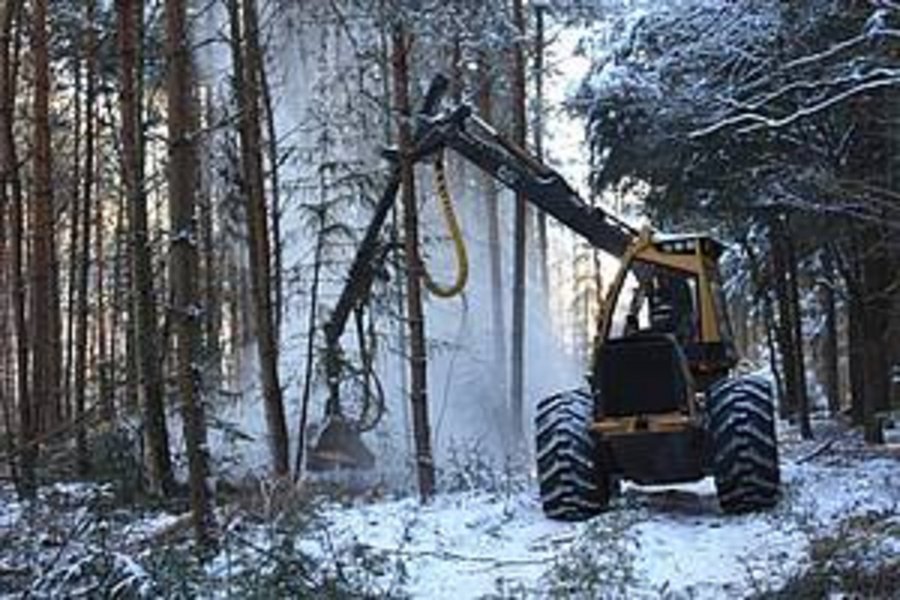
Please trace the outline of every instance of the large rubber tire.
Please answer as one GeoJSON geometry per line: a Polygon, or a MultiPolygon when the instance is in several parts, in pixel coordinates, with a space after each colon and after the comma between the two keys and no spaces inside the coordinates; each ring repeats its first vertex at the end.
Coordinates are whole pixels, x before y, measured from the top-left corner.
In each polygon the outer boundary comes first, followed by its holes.
{"type": "Polygon", "coordinates": [[[770,508],[776,504],[780,496],[780,474],[775,423],[774,401],[771,383],[760,376],[744,376],[719,383],[710,390],[708,404],[713,470],[720,508],[727,513],[742,513],[770,508]]]}
{"type": "Polygon", "coordinates": [[[568,521],[581,521],[596,515],[608,506],[613,483],[598,452],[597,444],[588,430],[593,414],[593,399],[586,390],[572,390],[543,399],[537,406],[536,423],[536,444],[537,468],[542,506],[545,513],[549,518],[568,521]]]}

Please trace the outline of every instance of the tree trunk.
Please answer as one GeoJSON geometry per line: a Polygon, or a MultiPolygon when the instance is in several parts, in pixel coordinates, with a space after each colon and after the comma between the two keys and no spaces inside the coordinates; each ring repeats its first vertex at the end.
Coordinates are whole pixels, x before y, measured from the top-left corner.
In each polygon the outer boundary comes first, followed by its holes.
{"type": "Polygon", "coordinates": [[[897,272],[891,268],[887,246],[892,237],[890,233],[878,227],[869,227],[864,237],[865,256],[861,257],[865,306],[863,322],[864,390],[863,413],[864,436],[867,443],[884,443],[882,428],[878,413],[887,409],[889,402],[890,368],[888,360],[889,347],[887,336],[889,330],[892,299],[890,289],[897,272]]]}
{"type": "MultiPolygon", "coordinates": [[[[80,423],[84,418],[86,407],[86,398],[89,314],[88,291],[90,268],[90,251],[92,211],[92,194],[94,187],[95,166],[96,86],[95,50],[96,38],[93,28],[95,3],[91,0],[86,7],[86,22],[88,29],[83,50],[86,64],[85,101],[84,113],[85,129],[84,168],[82,180],[82,198],[80,212],[80,248],[77,281],[77,296],[74,375],[74,394],[73,403],[75,421],[80,423]]],[[[86,444],[85,427],[79,426],[76,433],[76,458],[79,472],[83,475],[87,474],[89,467],[86,444]]]]}
{"type": "Polygon", "coordinates": [[[763,317],[769,362],[776,388],[779,395],[779,409],[783,404],[782,396],[785,392],[784,378],[781,371],[778,367],[778,359],[775,339],[778,333],[778,328],[775,321],[774,310],[771,295],[764,285],[761,265],[749,241],[745,239],[741,245],[747,256],[754,288],[755,289],[754,300],[762,303],[763,317]]]}
{"type": "Polygon", "coordinates": [[[11,208],[10,263],[12,290],[13,329],[15,336],[16,394],[18,405],[20,447],[17,486],[19,495],[26,498],[34,497],[36,490],[34,467],[37,449],[31,444],[35,436],[32,407],[33,403],[30,393],[29,335],[26,318],[26,287],[24,269],[25,237],[24,226],[24,202],[18,164],[18,159],[13,130],[16,99],[20,36],[20,28],[14,28],[15,22],[21,18],[21,4],[15,0],[0,4],[0,162],[1,184],[10,191],[11,208]],[[17,33],[13,45],[13,30],[17,33]]]}
{"type": "Polygon", "coordinates": [[[812,439],[812,434],[804,355],[804,338],[802,330],[802,313],[799,298],[799,287],[797,263],[789,215],[785,215],[782,224],[783,228],[782,235],[783,244],[786,254],[787,269],[789,281],[789,304],[793,339],[792,348],[795,366],[794,371],[796,382],[795,386],[797,393],[796,405],[801,435],[802,439],[812,439]]]}
{"type": "MultiPolygon", "coordinates": [[[[534,74],[535,88],[534,133],[535,154],[539,160],[544,161],[543,132],[544,89],[543,91],[545,37],[544,32],[544,20],[546,8],[544,5],[535,5],[535,27],[534,60],[533,70],[534,74]]],[[[541,286],[545,302],[549,302],[550,294],[549,269],[549,255],[546,213],[542,210],[537,210],[537,220],[539,255],[539,263],[541,286]]]]}
{"type": "Polygon", "coordinates": [[[170,279],[177,364],[177,386],[183,409],[184,435],[186,440],[193,525],[198,545],[209,548],[215,544],[211,490],[208,486],[209,474],[206,428],[202,393],[200,361],[200,317],[202,313],[199,296],[196,291],[197,261],[195,210],[196,169],[195,142],[195,113],[191,64],[191,40],[186,17],[186,0],[165,0],[167,74],[166,83],[168,102],[168,182],[169,208],[172,231],[170,255],[170,279]]]}
{"type": "MultiPolygon", "coordinates": [[[[317,324],[320,279],[323,256],[326,219],[324,212],[318,212],[318,228],[314,253],[314,259],[310,295],[310,300],[306,346],[306,361],[297,434],[297,443],[294,470],[294,481],[299,481],[303,473],[304,458],[306,450],[306,432],[308,424],[309,407],[311,400],[314,369],[315,342],[318,329],[317,324]]],[[[320,184],[321,202],[316,211],[325,211],[325,193],[324,170],[320,170],[320,184]]]]}
{"type": "Polygon", "coordinates": [[[133,314],[136,322],[134,332],[138,382],[138,396],[144,422],[144,434],[150,490],[154,493],[168,496],[174,491],[174,484],[165,411],[165,394],[162,369],[158,349],[161,339],[158,329],[151,251],[149,241],[147,203],[142,165],[141,102],[139,80],[142,76],[138,46],[143,26],[142,5],[134,0],[118,0],[119,49],[121,58],[120,93],[120,108],[122,127],[122,177],[128,204],[131,246],[133,314]]]}
{"type": "Polygon", "coordinates": [[[74,62],[74,100],[73,104],[74,120],[73,165],[69,215],[70,220],[68,296],[67,335],[67,364],[64,394],[66,401],[68,419],[74,418],[75,341],[77,316],[77,285],[79,269],[79,245],[81,190],[81,156],[82,108],[81,104],[82,88],[82,61],[80,55],[74,62]]]}
{"type": "Polygon", "coordinates": [[[247,206],[251,279],[257,330],[257,344],[270,448],[275,476],[284,477],[290,474],[288,437],[281,390],[278,374],[278,341],[275,334],[272,305],[269,234],[261,156],[262,151],[260,125],[260,92],[259,75],[261,63],[255,0],[244,0],[241,13],[243,32],[236,21],[239,11],[236,1],[232,0],[232,32],[238,36],[232,40],[235,71],[235,90],[238,95],[240,119],[241,163],[247,206]]]}
{"type": "Polygon", "coordinates": [[[281,157],[279,151],[274,109],[270,87],[262,51],[259,48],[259,79],[267,132],[266,147],[271,179],[271,213],[272,253],[271,274],[273,326],[276,340],[281,340],[281,335],[284,307],[283,280],[282,282],[283,261],[281,225],[281,195],[279,170],[281,157]]]}
{"type": "MultiPolygon", "coordinates": [[[[16,302],[19,268],[14,257],[20,246],[16,236],[13,215],[22,209],[10,205],[12,181],[17,177],[12,134],[14,91],[15,83],[11,66],[11,38],[17,2],[5,2],[0,5],[0,285],[3,292],[3,302],[0,306],[0,320],[3,328],[0,334],[3,340],[17,340],[15,344],[5,342],[0,360],[3,364],[2,395],[4,423],[7,441],[6,448],[11,476],[17,488],[21,491],[18,469],[14,458],[15,438],[12,420],[13,402],[17,394],[17,382],[23,377],[20,371],[15,379],[13,375],[18,369],[16,349],[22,342],[17,329],[17,317],[16,302]]],[[[27,398],[23,394],[19,399],[20,404],[26,402],[27,398]]],[[[21,199],[12,199],[17,203],[21,199]]]]}
{"type": "Polygon", "coordinates": [[[774,279],[776,299],[778,310],[778,323],[776,334],[783,374],[783,388],[779,396],[779,416],[783,419],[796,416],[798,395],[796,369],[796,354],[793,349],[794,341],[794,329],[792,323],[792,315],[790,286],[785,245],[782,238],[783,232],[778,222],[780,217],[776,215],[772,219],[769,226],[772,278],[774,279]]]}
{"type": "Polygon", "coordinates": [[[833,416],[839,415],[841,409],[840,394],[840,384],[838,364],[838,338],[835,293],[836,280],[831,248],[827,248],[821,252],[821,280],[819,286],[819,298],[824,320],[821,341],[822,374],[829,413],[833,416]]]}
{"type": "MultiPolygon", "coordinates": [[[[203,325],[205,346],[208,366],[207,371],[212,378],[207,387],[216,390],[221,384],[222,367],[221,326],[222,322],[221,315],[222,309],[219,261],[216,246],[215,223],[215,203],[213,195],[212,182],[215,169],[211,162],[205,162],[201,171],[204,175],[201,187],[200,225],[203,260],[203,291],[206,310],[203,325]]],[[[214,121],[214,108],[212,100],[207,93],[203,109],[205,114],[205,127],[211,127],[214,121]]]]}
{"type": "Polygon", "coordinates": [[[851,420],[856,425],[863,424],[865,397],[865,380],[864,365],[865,361],[864,340],[865,335],[863,327],[865,319],[865,305],[861,299],[862,292],[854,285],[848,285],[847,314],[847,323],[849,375],[851,402],[851,420]]]}
{"type": "Polygon", "coordinates": [[[52,304],[54,299],[52,270],[53,266],[53,201],[49,104],[50,82],[46,0],[36,0],[33,5],[33,22],[31,49],[34,62],[33,129],[33,171],[30,207],[30,227],[32,234],[31,257],[29,268],[33,289],[31,297],[31,333],[34,345],[32,367],[32,409],[33,424],[43,432],[47,424],[48,415],[56,404],[57,385],[53,380],[54,368],[53,311],[57,308],[52,304]]]}
{"type": "MultiPolygon", "coordinates": [[[[514,258],[512,319],[511,416],[513,420],[513,438],[517,444],[524,445],[524,352],[525,348],[526,270],[527,210],[526,197],[522,194],[517,194],[515,205],[514,226],[514,258]]],[[[513,0],[513,20],[518,36],[514,46],[513,55],[512,87],[513,141],[522,147],[526,148],[526,96],[525,63],[523,44],[525,33],[525,22],[522,0],[513,0]]]]}
{"type": "MultiPolygon", "coordinates": [[[[506,341],[502,255],[499,197],[496,183],[490,175],[482,173],[480,177],[485,200],[489,255],[491,290],[491,317],[490,333],[493,344],[493,367],[492,372],[496,381],[497,397],[501,399],[505,409],[509,392],[507,375],[509,366],[506,341]]],[[[478,69],[479,79],[478,83],[477,104],[479,115],[489,124],[493,119],[493,101],[492,78],[486,57],[483,53],[479,56],[478,69]]],[[[501,430],[506,436],[511,435],[509,429],[511,422],[508,410],[501,410],[501,430]]]]}
{"type": "Polygon", "coordinates": [[[408,156],[412,146],[412,135],[409,120],[411,116],[409,93],[409,74],[408,55],[412,40],[402,23],[398,23],[393,30],[393,64],[395,109],[400,118],[398,125],[398,145],[400,160],[404,232],[404,246],[407,265],[407,311],[409,322],[410,346],[410,392],[419,492],[423,502],[433,497],[435,486],[435,475],[431,444],[431,437],[427,398],[427,357],[426,352],[424,314],[422,302],[421,281],[424,271],[418,249],[418,219],[414,183],[414,167],[408,156]]]}

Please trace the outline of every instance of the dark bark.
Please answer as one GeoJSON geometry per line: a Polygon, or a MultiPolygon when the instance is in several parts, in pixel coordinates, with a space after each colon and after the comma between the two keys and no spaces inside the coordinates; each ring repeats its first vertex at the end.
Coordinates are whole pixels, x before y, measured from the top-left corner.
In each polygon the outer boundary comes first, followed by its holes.
{"type": "Polygon", "coordinates": [[[68,296],[67,311],[67,364],[64,391],[67,417],[71,420],[74,416],[75,342],[77,315],[77,285],[79,269],[79,243],[81,198],[80,193],[81,176],[82,108],[81,104],[82,90],[82,61],[80,55],[74,62],[74,100],[73,104],[74,120],[74,134],[72,165],[72,178],[69,214],[70,220],[68,296]]]}
{"type": "Polygon", "coordinates": [[[42,432],[49,422],[49,414],[55,409],[58,386],[53,377],[58,371],[54,366],[54,312],[57,308],[53,303],[55,296],[53,289],[53,196],[49,107],[50,79],[46,0],[36,0],[33,5],[31,51],[34,62],[33,123],[33,168],[29,224],[32,237],[29,271],[33,289],[31,296],[31,334],[33,342],[32,377],[32,423],[42,432]]]}
{"type": "MultiPolygon", "coordinates": [[[[309,406],[311,401],[314,366],[315,340],[318,329],[317,324],[320,279],[324,246],[325,214],[319,213],[319,228],[316,239],[310,297],[306,350],[306,362],[297,435],[297,445],[294,472],[295,481],[299,480],[302,474],[306,447],[306,433],[308,425],[309,406]]],[[[320,173],[320,188],[324,196],[324,169],[320,173]]],[[[325,211],[321,207],[316,210],[325,211]]],[[[322,205],[324,208],[324,198],[322,205]]]]}
{"type": "Polygon", "coordinates": [[[749,240],[743,240],[741,245],[747,256],[755,293],[755,302],[761,304],[766,338],[770,369],[772,373],[776,388],[779,394],[779,409],[784,401],[781,399],[785,389],[783,376],[778,364],[778,355],[776,343],[778,328],[775,318],[775,312],[771,295],[764,284],[763,269],[749,240]]]}
{"type": "Polygon", "coordinates": [[[270,245],[261,155],[262,151],[259,74],[261,67],[261,57],[255,0],[245,0],[239,12],[236,1],[232,0],[231,8],[233,53],[235,69],[235,89],[239,99],[241,162],[247,209],[251,279],[258,352],[270,448],[274,473],[278,476],[290,475],[288,436],[281,389],[278,374],[278,345],[272,308],[270,245]],[[242,29],[236,23],[240,11],[242,29]]]}
{"type": "Polygon", "coordinates": [[[787,272],[789,281],[788,285],[790,317],[793,339],[792,347],[796,382],[795,387],[797,395],[796,406],[801,435],[802,439],[812,439],[812,434],[804,355],[804,338],[802,328],[802,313],[799,297],[799,286],[797,257],[794,249],[793,232],[791,228],[790,215],[785,215],[782,223],[783,229],[781,233],[781,237],[786,254],[787,272]]]}
{"type": "Polygon", "coordinates": [[[864,291],[863,342],[863,367],[864,379],[863,422],[865,440],[870,443],[884,443],[880,412],[886,410],[889,404],[890,367],[887,334],[889,330],[892,299],[890,288],[895,271],[891,269],[887,244],[891,234],[873,226],[864,237],[865,256],[861,258],[864,291]]]}
{"type": "MultiPolygon", "coordinates": [[[[535,105],[534,130],[535,156],[542,162],[544,158],[543,137],[543,128],[544,92],[543,88],[545,39],[544,30],[544,20],[546,7],[542,5],[536,5],[534,9],[535,13],[535,30],[534,57],[535,105]]],[[[537,209],[537,221],[540,277],[542,289],[545,301],[549,302],[550,295],[547,223],[546,212],[537,209]]]]}
{"type": "Polygon", "coordinates": [[[132,313],[135,318],[134,330],[138,385],[138,397],[144,423],[143,432],[150,491],[167,497],[175,489],[165,411],[165,394],[162,369],[158,348],[161,341],[159,330],[148,227],[148,213],[142,161],[143,149],[141,98],[141,69],[139,45],[143,30],[142,4],[133,0],[118,0],[119,50],[121,58],[120,93],[120,108],[122,127],[122,177],[128,204],[131,248],[132,294],[132,313]]]}
{"type": "Polygon", "coordinates": [[[4,340],[0,357],[0,366],[2,373],[0,380],[0,392],[6,441],[5,449],[8,459],[8,467],[13,481],[19,489],[18,467],[14,458],[15,439],[12,415],[16,393],[16,344],[7,342],[14,340],[16,335],[16,318],[14,309],[16,288],[12,245],[14,241],[12,217],[14,209],[10,207],[10,196],[8,188],[15,175],[15,164],[12,160],[12,149],[6,146],[11,140],[13,82],[10,81],[11,39],[15,2],[6,2],[0,6],[0,293],[2,297],[0,304],[0,339],[4,340]]]}
{"type": "Polygon", "coordinates": [[[783,387],[779,396],[779,416],[783,419],[796,417],[798,395],[796,354],[794,350],[794,330],[792,322],[793,311],[791,304],[790,283],[787,262],[787,253],[783,238],[783,230],[779,222],[780,217],[776,215],[771,220],[769,226],[771,263],[772,275],[775,285],[775,292],[778,314],[776,334],[783,377],[783,387]]]}
{"type": "Polygon", "coordinates": [[[834,416],[838,415],[841,409],[840,392],[840,384],[838,362],[838,339],[837,316],[835,293],[836,280],[831,248],[827,248],[821,252],[821,280],[819,284],[819,298],[824,321],[821,337],[821,371],[829,413],[834,416]]]}
{"type": "Polygon", "coordinates": [[[414,184],[414,168],[407,156],[412,147],[412,135],[409,120],[411,116],[409,93],[409,65],[408,56],[412,40],[402,24],[396,24],[393,33],[393,70],[395,111],[401,116],[398,125],[398,145],[400,156],[400,171],[402,191],[404,246],[407,265],[407,309],[410,343],[410,397],[419,491],[422,501],[427,501],[433,496],[435,488],[435,472],[432,454],[427,392],[427,360],[425,342],[425,329],[421,282],[424,271],[418,249],[419,244],[418,221],[414,184]]]}
{"type": "MultiPolygon", "coordinates": [[[[512,319],[511,416],[513,420],[512,434],[516,444],[524,444],[524,371],[526,288],[527,216],[527,207],[525,195],[517,194],[515,203],[514,224],[514,249],[512,319]]],[[[525,20],[522,0],[513,0],[513,22],[518,36],[513,49],[512,86],[513,141],[524,148],[526,144],[526,95],[525,62],[523,43],[525,32],[525,20]]]]}
{"type": "MultiPolygon", "coordinates": [[[[92,0],[86,7],[86,21],[88,29],[83,50],[86,68],[84,120],[84,169],[82,179],[80,217],[80,250],[78,262],[77,287],[77,296],[74,372],[74,392],[73,405],[75,422],[83,421],[86,408],[86,401],[89,316],[88,289],[90,270],[90,253],[92,210],[92,201],[95,171],[96,97],[96,60],[95,55],[96,35],[93,29],[93,17],[95,4],[92,0]]],[[[86,474],[89,468],[84,427],[79,427],[76,436],[76,457],[78,469],[82,474],[86,474]]]]}
{"type": "Polygon", "coordinates": [[[851,419],[854,424],[861,425],[864,419],[865,389],[865,374],[864,370],[865,358],[864,342],[865,336],[863,325],[865,321],[865,305],[861,299],[862,292],[858,289],[856,285],[848,284],[847,315],[847,323],[849,376],[851,399],[851,419]]]}
{"type": "Polygon", "coordinates": [[[186,0],[165,0],[165,11],[167,72],[166,87],[168,102],[168,193],[172,233],[170,253],[170,278],[172,305],[170,316],[173,322],[177,365],[176,381],[183,412],[184,436],[186,440],[193,525],[198,545],[208,548],[215,545],[215,524],[211,491],[208,486],[209,462],[201,379],[200,316],[202,312],[196,285],[198,254],[196,244],[197,235],[195,217],[196,165],[195,131],[196,127],[191,64],[191,42],[186,15],[186,0]]]}
{"type": "Polygon", "coordinates": [[[272,96],[262,51],[260,48],[259,73],[260,91],[265,114],[266,132],[266,148],[270,171],[271,191],[271,216],[272,252],[271,275],[273,324],[276,340],[280,340],[284,308],[283,279],[283,261],[281,223],[281,214],[282,210],[280,182],[280,163],[281,159],[278,142],[272,96]]]}
{"type": "Polygon", "coordinates": [[[33,400],[30,394],[30,339],[26,319],[26,305],[27,297],[24,267],[25,241],[24,220],[24,204],[16,144],[13,133],[17,87],[20,38],[20,28],[14,27],[16,20],[21,18],[21,5],[17,0],[0,4],[0,74],[0,160],[3,187],[9,190],[11,207],[10,232],[10,263],[12,290],[13,329],[15,338],[16,387],[19,423],[18,437],[21,449],[19,455],[17,489],[20,496],[30,498],[35,495],[36,485],[34,469],[36,458],[36,449],[31,443],[36,435],[32,410],[33,400]]]}

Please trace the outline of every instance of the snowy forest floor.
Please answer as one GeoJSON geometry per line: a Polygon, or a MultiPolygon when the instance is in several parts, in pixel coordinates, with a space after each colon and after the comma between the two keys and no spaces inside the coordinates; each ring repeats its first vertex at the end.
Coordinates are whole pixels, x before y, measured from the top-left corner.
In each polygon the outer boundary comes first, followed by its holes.
{"type": "Polygon", "coordinates": [[[414,499],[340,502],[259,487],[256,493],[233,497],[219,513],[224,532],[219,550],[201,564],[189,544],[189,521],[154,507],[124,508],[108,485],[69,483],[43,487],[38,501],[27,506],[17,501],[11,487],[0,488],[0,597],[208,597],[212,598],[285,597],[539,598],[544,597],[821,597],[836,591],[868,597],[887,597],[900,587],[900,431],[889,430],[890,444],[876,449],[864,446],[856,433],[825,420],[816,424],[814,441],[801,441],[792,427],[782,426],[781,453],[784,498],[775,510],[754,515],[724,516],[718,510],[712,481],[661,488],[626,486],[611,511],[582,524],[550,522],[542,515],[533,482],[508,477],[490,488],[443,494],[424,507],[414,499]]]}

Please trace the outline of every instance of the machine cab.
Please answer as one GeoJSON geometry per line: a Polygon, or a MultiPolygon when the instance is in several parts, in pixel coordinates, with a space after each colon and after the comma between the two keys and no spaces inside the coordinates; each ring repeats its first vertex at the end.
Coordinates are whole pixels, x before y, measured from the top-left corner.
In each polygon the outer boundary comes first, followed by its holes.
{"type": "Polygon", "coordinates": [[[737,360],[718,270],[718,260],[724,247],[710,236],[694,235],[660,236],[644,230],[623,256],[621,266],[606,296],[595,342],[594,379],[610,379],[610,371],[615,371],[615,379],[627,378],[625,370],[645,370],[636,367],[654,359],[653,347],[658,354],[655,360],[669,372],[681,367],[667,363],[681,363],[686,366],[693,384],[702,391],[729,371],[737,360]],[[641,357],[632,361],[622,358],[630,354],[641,357]]]}

